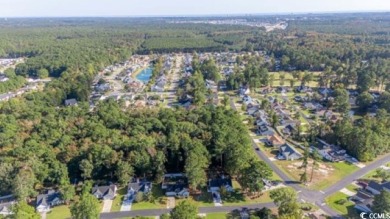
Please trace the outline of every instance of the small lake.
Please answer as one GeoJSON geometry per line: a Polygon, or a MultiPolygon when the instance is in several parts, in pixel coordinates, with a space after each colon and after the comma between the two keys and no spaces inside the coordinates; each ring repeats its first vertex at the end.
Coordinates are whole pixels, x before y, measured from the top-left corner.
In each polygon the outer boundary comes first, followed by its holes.
{"type": "Polygon", "coordinates": [[[146,85],[150,79],[152,75],[153,68],[149,67],[145,69],[143,69],[137,76],[136,74],[136,79],[137,79],[145,83],[146,85]]]}

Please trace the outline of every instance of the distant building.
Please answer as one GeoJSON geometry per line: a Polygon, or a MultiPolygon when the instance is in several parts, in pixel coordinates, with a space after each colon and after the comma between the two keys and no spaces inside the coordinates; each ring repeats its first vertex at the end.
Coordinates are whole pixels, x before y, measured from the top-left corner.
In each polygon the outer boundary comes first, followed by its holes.
{"type": "Polygon", "coordinates": [[[74,99],[69,99],[65,100],[65,106],[77,106],[78,103],[76,99],[72,98],[74,99]]]}

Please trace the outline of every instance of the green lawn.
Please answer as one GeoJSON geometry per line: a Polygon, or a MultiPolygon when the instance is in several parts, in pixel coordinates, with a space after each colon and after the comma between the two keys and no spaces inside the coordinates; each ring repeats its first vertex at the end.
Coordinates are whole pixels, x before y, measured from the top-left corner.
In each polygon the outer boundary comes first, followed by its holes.
{"type": "Polygon", "coordinates": [[[356,212],[354,208],[354,203],[350,201],[346,200],[348,199],[348,196],[346,194],[339,192],[336,193],[326,198],[326,203],[333,209],[339,212],[345,216],[348,216],[352,218],[358,218],[360,217],[356,217],[356,212]],[[340,200],[345,200],[344,203],[341,203],[340,200]]]}
{"type": "Polygon", "coordinates": [[[145,202],[135,203],[132,204],[132,210],[136,210],[155,209],[159,209],[164,208],[166,207],[166,203],[164,202],[165,196],[160,184],[153,184],[152,189],[153,201],[149,202],[145,202]]]}
{"type": "Polygon", "coordinates": [[[127,187],[123,187],[125,188],[119,188],[117,191],[117,195],[113,201],[112,208],[111,206],[111,211],[114,212],[120,211],[121,206],[123,199],[124,195],[128,194],[127,193],[127,187]]]}
{"type": "Polygon", "coordinates": [[[69,206],[65,205],[63,205],[59,206],[53,207],[51,212],[47,213],[47,219],[66,219],[71,217],[71,215],[70,211],[69,206]]]}
{"type": "Polygon", "coordinates": [[[349,184],[351,185],[346,186],[346,190],[347,189],[353,192],[358,192],[358,190],[360,187],[354,184],[349,184]]]}
{"type": "Polygon", "coordinates": [[[206,215],[205,219],[225,219],[227,215],[226,213],[210,213],[206,215]]]}
{"type": "Polygon", "coordinates": [[[336,162],[334,163],[327,163],[325,164],[331,165],[334,169],[333,173],[319,182],[312,186],[313,189],[319,189],[317,190],[325,189],[346,176],[351,174],[357,170],[358,170],[358,167],[349,163],[345,162],[336,162]]]}
{"type": "Polygon", "coordinates": [[[234,206],[248,204],[263,203],[272,202],[272,200],[269,196],[269,192],[265,192],[259,197],[254,198],[250,198],[244,195],[241,191],[241,189],[235,189],[235,191],[231,193],[232,194],[226,196],[222,196],[223,205],[226,206],[234,206]]]}
{"type": "MultiPolygon", "coordinates": [[[[309,187],[309,188],[317,190],[321,190],[326,188],[348,175],[354,172],[359,168],[355,166],[346,162],[339,162],[335,163],[327,162],[322,162],[325,164],[333,168],[334,169],[329,175],[325,176],[319,180],[313,182],[309,187]]],[[[292,171],[290,170],[292,169],[287,167],[290,166],[295,162],[301,162],[299,161],[275,161],[274,163],[278,165],[282,171],[293,179],[297,181],[299,181],[302,170],[296,169],[296,171],[292,171]]],[[[309,167],[309,178],[310,180],[310,175],[311,167],[309,167]]]]}
{"type": "Polygon", "coordinates": [[[138,210],[153,209],[161,209],[167,206],[161,204],[156,201],[156,203],[146,202],[134,203],[132,204],[132,208],[130,209],[134,210],[138,210]]]}

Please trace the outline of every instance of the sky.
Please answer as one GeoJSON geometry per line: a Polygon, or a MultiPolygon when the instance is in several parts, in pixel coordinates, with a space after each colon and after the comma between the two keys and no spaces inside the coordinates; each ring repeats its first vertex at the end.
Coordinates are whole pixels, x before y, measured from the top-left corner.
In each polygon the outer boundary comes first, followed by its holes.
{"type": "Polygon", "coordinates": [[[87,17],[96,16],[100,17],[121,16],[171,16],[194,15],[218,15],[241,14],[262,14],[285,13],[324,12],[386,11],[390,11],[390,0],[0,0],[0,17],[87,17]]]}

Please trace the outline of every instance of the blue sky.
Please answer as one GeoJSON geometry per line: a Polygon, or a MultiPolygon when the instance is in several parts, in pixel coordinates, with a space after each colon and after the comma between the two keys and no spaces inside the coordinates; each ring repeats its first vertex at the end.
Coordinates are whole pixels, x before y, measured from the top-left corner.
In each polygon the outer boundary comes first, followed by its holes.
{"type": "Polygon", "coordinates": [[[0,0],[0,17],[31,17],[48,16],[52,17],[71,16],[126,16],[191,15],[230,14],[276,13],[305,12],[366,11],[390,11],[390,0],[0,0]]]}

